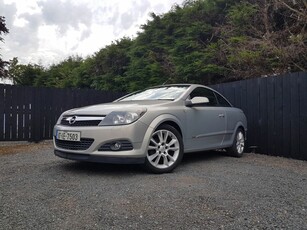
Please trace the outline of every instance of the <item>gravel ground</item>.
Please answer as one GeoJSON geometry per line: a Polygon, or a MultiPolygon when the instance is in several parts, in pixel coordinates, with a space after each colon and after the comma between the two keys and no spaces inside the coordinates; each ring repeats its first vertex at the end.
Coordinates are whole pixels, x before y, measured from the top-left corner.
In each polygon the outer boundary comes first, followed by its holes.
{"type": "MultiPolygon", "coordinates": [[[[0,229],[139,229],[307,229],[307,162],[247,153],[243,158],[238,159],[224,156],[220,153],[208,152],[190,154],[185,156],[181,165],[172,174],[154,175],[145,173],[140,167],[132,165],[114,165],[73,162],[55,157],[50,141],[39,145],[29,144],[15,151],[8,151],[8,146],[0,158],[0,229]]],[[[5,145],[0,145],[0,149],[5,149],[5,145]]]]}

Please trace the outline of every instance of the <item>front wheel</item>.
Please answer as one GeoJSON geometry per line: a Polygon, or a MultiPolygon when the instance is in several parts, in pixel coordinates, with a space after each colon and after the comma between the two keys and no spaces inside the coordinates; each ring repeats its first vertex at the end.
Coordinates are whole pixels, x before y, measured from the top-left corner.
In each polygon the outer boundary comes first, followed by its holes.
{"type": "Polygon", "coordinates": [[[244,152],[245,142],[245,138],[244,131],[242,129],[238,129],[236,132],[235,138],[234,139],[233,144],[227,151],[229,155],[236,157],[242,157],[244,152]]]}
{"type": "Polygon", "coordinates": [[[173,127],[165,124],[160,126],[151,136],[147,150],[145,161],[145,168],[149,171],[155,173],[168,173],[172,171],[181,162],[183,155],[183,143],[182,138],[179,132],[173,127]]]}

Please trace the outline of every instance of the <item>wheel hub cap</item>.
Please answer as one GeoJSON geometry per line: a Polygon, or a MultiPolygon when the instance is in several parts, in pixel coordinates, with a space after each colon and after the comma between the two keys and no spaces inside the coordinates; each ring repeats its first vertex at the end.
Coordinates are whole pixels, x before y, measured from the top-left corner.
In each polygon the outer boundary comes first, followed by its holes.
{"type": "Polygon", "coordinates": [[[160,146],[159,149],[160,152],[165,152],[166,149],[165,146],[160,146]]]}

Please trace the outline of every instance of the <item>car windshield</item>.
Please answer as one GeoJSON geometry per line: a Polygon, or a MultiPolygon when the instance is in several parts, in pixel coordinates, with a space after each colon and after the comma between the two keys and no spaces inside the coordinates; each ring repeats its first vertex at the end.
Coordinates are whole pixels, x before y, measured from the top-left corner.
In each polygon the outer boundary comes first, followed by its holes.
{"type": "Polygon", "coordinates": [[[174,100],[181,96],[183,92],[185,92],[189,86],[163,86],[165,87],[161,87],[146,89],[143,91],[139,91],[135,93],[131,94],[126,97],[121,99],[120,101],[125,101],[144,100],[174,100]]]}

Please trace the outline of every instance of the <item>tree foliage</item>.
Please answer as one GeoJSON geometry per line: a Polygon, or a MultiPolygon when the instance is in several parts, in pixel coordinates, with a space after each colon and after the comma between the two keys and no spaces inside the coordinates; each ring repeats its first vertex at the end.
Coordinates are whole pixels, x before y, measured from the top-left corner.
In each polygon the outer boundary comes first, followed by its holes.
{"type": "Polygon", "coordinates": [[[16,84],[22,84],[52,87],[90,88],[119,91],[132,91],[152,85],[167,83],[192,83],[209,84],[267,75],[275,75],[287,72],[307,71],[307,5],[305,0],[187,0],[181,5],[174,5],[168,13],[160,15],[152,13],[147,23],[141,26],[141,30],[135,39],[125,37],[100,50],[91,56],[84,59],[79,57],[70,57],[65,60],[46,69],[36,65],[20,65],[11,61],[10,74],[16,84]]]}
{"type": "MultiPolygon", "coordinates": [[[[6,28],[5,17],[1,16],[0,17],[0,42],[3,42],[4,40],[2,36],[5,34],[9,33],[9,31],[7,27],[6,28]]],[[[0,78],[2,78],[6,76],[7,74],[7,72],[5,68],[8,64],[8,62],[7,61],[3,61],[1,57],[1,53],[0,56],[0,78]]]]}

